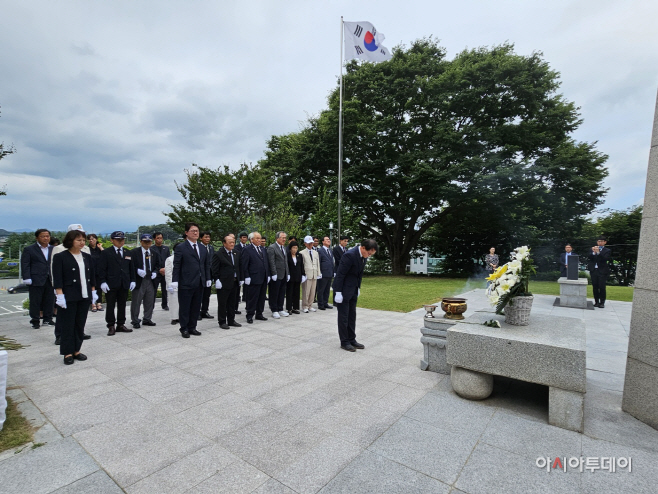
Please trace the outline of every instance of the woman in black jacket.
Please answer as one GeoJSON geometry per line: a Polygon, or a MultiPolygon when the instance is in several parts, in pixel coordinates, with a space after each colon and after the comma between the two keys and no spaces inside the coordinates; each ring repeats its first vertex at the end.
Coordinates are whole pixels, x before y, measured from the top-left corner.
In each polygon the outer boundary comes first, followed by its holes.
{"type": "Polygon", "coordinates": [[[63,241],[63,246],[68,249],[53,256],[52,262],[53,280],[53,285],[56,292],[56,304],[60,307],[57,318],[61,323],[61,331],[60,354],[64,356],[64,363],[69,366],[76,360],[87,360],[86,356],[80,352],[89,305],[96,303],[97,297],[95,287],[95,273],[91,256],[81,251],[85,244],[85,234],[77,229],[67,233],[63,241]]]}
{"type": "Polygon", "coordinates": [[[288,244],[287,255],[288,267],[289,265],[290,278],[286,286],[286,311],[292,314],[300,314],[299,306],[300,302],[300,286],[306,279],[304,268],[304,263],[301,255],[298,251],[299,247],[297,241],[293,241],[288,244]]]}

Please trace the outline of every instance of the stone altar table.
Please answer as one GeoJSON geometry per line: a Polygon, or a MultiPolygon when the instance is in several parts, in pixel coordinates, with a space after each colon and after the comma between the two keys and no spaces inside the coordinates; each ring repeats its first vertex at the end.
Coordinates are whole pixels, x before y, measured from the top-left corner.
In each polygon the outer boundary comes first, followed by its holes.
{"type": "Polygon", "coordinates": [[[478,312],[462,321],[457,321],[448,329],[446,359],[448,364],[452,365],[451,382],[456,393],[468,399],[483,399],[489,396],[493,389],[493,376],[497,375],[549,386],[549,423],[562,428],[582,432],[584,396],[586,389],[586,341],[584,321],[580,319],[545,315],[532,315],[529,326],[514,326],[504,323],[504,317],[491,312],[478,312]],[[500,321],[502,328],[491,328],[481,324],[493,318],[500,321]]]}

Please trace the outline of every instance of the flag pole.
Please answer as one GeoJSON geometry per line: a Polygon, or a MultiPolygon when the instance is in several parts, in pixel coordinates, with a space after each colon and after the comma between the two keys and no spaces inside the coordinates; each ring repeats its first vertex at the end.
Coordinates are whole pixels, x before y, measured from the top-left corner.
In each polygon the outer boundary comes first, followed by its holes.
{"type": "Polygon", "coordinates": [[[340,25],[340,75],[339,98],[339,135],[338,172],[338,203],[337,220],[338,240],[340,241],[341,232],[342,188],[342,175],[343,153],[343,131],[342,127],[343,97],[343,43],[344,29],[343,16],[341,16],[340,25]]]}

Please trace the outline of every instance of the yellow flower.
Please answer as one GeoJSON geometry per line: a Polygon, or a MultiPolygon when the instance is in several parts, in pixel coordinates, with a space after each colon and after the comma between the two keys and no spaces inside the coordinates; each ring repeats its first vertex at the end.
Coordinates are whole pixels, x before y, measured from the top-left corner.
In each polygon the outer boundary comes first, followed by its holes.
{"type": "Polygon", "coordinates": [[[485,279],[489,281],[494,281],[501,277],[507,270],[507,264],[505,264],[497,269],[497,270],[488,277],[485,279]]]}

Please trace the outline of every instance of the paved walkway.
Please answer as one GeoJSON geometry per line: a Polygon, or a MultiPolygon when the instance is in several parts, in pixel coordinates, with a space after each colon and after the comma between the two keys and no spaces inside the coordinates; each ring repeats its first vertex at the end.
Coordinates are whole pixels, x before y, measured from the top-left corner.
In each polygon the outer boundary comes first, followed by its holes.
{"type": "MultiPolygon", "coordinates": [[[[107,338],[102,313],[90,313],[87,329],[94,336],[82,346],[90,360],[64,367],[49,329],[31,330],[26,317],[11,316],[0,319],[0,332],[31,346],[9,355],[9,393],[40,429],[35,440],[45,445],[0,455],[0,493],[223,493],[336,493],[502,493],[506,492],[595,493],[651,493],[658,483],[658,432],[620,410],[631,307],[631,303],[608,302],[605,309],[592,311],[552,307],[554,297],[537,296],[532,312],[584,318],[587,327],[588,373],[584,435],[547,425],[547,388],[504,379],[497,380],[493,397],[481,402],[466,401],[453,394],[448,376],[420,371],[422,310],[407,314],[359,309],[357,335],[367,348],[354,354],[339,349],[335,310],[261,322],[226,331],[219,329],[215,320],[200,323],[201,336],[183,340],[165,312],[155,309],[157,326],[107,338]],[[547,471],[536,466],[537,457],[632,457],[632,471],[547,471]]],[[[467,292],[469,311],[488,309],[483,290],[467,292]]]]}

